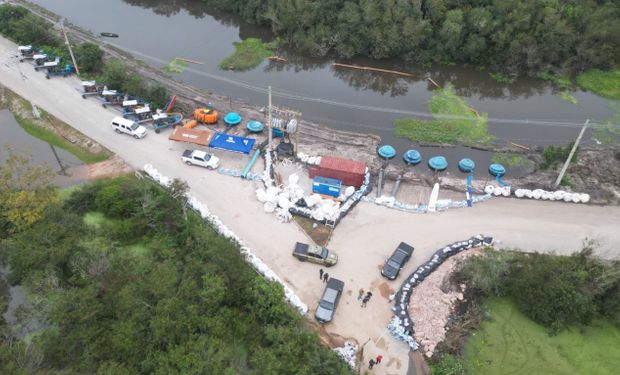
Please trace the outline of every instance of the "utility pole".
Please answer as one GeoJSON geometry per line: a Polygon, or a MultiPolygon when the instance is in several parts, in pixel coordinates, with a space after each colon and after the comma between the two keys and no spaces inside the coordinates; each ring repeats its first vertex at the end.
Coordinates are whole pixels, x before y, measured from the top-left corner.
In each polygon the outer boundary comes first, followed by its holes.
{"type": "Polygon", "coordinates": [[[271,152],[272,148],[272,99],[271,86],[268,86],[268,118],[267,122],[268,126],[268,147],[271,152]]]}
{"type": "Polygon", "coordinates": [[[571,161],[583,135],[590,121],[588,118],[582,127],[580,132],[568,156],[568,157],[563,166],[558,177],[555,182],[554,186],[557,187],[560,183],[571,161]]]}
{"type": "Polygon", "coordinates": [[[66,33],[64,27],[64,21],[61,21],[61,29],[65,39],[65,42],[67,46],[77,75],[79,76],[80,73],[70,44],[66,33]]]}

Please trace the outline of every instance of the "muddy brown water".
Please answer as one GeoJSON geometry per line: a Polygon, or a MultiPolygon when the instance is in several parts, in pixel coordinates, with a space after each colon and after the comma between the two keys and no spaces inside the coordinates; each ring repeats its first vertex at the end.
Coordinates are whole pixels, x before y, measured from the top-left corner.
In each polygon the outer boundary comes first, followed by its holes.
{"type": "Polygon", "coordinates": [[[66,169],[84,164],[79,159],[72,154],[62,149],[53,146],[39,139],[32,136],[19,126],[12,113],[7,110],[0,110],[0,164],[5,162],[8,157],[8,149],[9,145],[14,151],[31,157],[32,164],[43,164],[49,166],[56,174],[54,180],[55,185],[62,187],[67,187],[82,182],[63,173],[66,169]]]}
{"type": "MultiPolygon", "coordinates": [[[[608,100],[580,90],[573,92],[579,104],[575,105],[562,100],[547,82],[534,79],[520,79],[509,85],[496,83],[486,71],[464,66],[438,66],[428,69],[395,60],[378,61],[365,58],[353,59],[345,63],[411,72],[413,77],[333,67],[332,62],[342,60],[329,58],[318,59],[283,50],[277,52],[287,58],[287,63],[265,61],[257,68],[248,72],[221,71],[217,64],[234,51],[233,43],[249,37],[258,37],[268,41],[273,37],[269,29],[248,24],[231,15],[214,12],[197,1],[134,0],[30,0],[64,17],[70,22],[97,35],[102,32],[119,33],[119,38],[104,38],[106,42],[132,53],[139,58],[159,69],[176,56],[203,62],[203,65],[192,64],[177,78],[194,86],[261,106],[267,105],[266,87],[272,85],[274,92],[274,104],[299,110],[306,119],[335,128],[380,135],[384,143],[395,145],[400,154],[393,163],[400,163],[400,157],[407,149],[415,147],[421,151],[425,160],[440,154],[446,156],[450,164],[449,170],[454,172],[459,159],[467,157],[477,162],[480,170],[485,170],[493,153],[462,147],[442,149],[423,147],[395,137],[393,121],[398,118],[414,116],[428,119],[427,103],[435,87],[426,79],[430,77],[440,85],[452,84],[474,109],[489,114],[489,132],[502,144],[509,142],[538,145],[565,144],[574,139],[585,119],[604,120],[612,114],[608,100]]],[[[519,174],[519,169],[508,172],[519,174]]]]}

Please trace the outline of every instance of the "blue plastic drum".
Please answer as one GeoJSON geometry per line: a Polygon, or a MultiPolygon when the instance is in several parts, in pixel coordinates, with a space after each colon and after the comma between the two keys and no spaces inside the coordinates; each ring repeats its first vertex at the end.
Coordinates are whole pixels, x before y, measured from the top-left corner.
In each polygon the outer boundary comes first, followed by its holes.
{"type": "Polygon", "coordinates": [[[458,166],[459,170],[465,173],[470,173],[474,171],[475,165],[474,161],[468,158],[464,158],[459,161],[458,166]]]}
{"type": "Polygon", "coordinates": [[[403,159],[406,163],[411,165],[415,165],[419,164],[422,160],[422,156],[421,155],[418,151],[414,149],[410,149],[403,155],[403,159]]]}
{"type": "Polygon", "coordinates": [[[378,155],[383,158],[386,159],[391,159],[395,157],[396,155],[396,151],[393,146],[387,145],[385,145],[380,147],[377,151],[378,155]]]}
{"type": "Polygon", "coordinates": [[[436,156],[429,159],[428,164],[429,168],[434,171],[442,171],[446,169],[447,169],[448,163],[445,157],[443,156],[436,156]]]}

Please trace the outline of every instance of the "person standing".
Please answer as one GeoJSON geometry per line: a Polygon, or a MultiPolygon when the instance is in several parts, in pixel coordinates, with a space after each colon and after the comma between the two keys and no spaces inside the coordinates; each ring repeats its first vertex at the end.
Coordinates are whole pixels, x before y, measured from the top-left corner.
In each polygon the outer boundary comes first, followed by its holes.
{"type": "Polygon", "coordinates": [[[322,268],[321,267],[319,271],[320,279],[321,280],[322,280],[324,272],[322,268]]]}
{"type": "Polygon", "coordinates": [[[370,359],[369,363],[369,367],[367,368],[372,369],[375,364],[375,360],[374,359],[370,359]]]}
{"type": "Polygon", "coordinates": [[[367,305],[367,303],[369,300],[368,296],[365,296],[362,301],[362,303],[361,307],[366,307],[367,305]]]}
{"type": "Polygon", "coordinates": [[[361,300],[364,294],[364,289],[362,288],[360,288],[357,299],[359,301],[361,300]]]}
{"type": "Polygon", "coordinates": [[[329,275],[328,273],[324,273],[323,276],[323,282],[326,283],[327,283],[328,279],[329,279],[329,275]]]}
{"type": "Polygon", "coordinates": [[[369,301],[371,299],[372,295],[373,295],[371,291],[368,291],[365,298],[369,301]]]}
{"type": "Polygon", "coordinates": [[[381,363],[383,356],[381,355],[377,355],[376,360],[375,358],[376,365],[379,365],[381,363]]]}

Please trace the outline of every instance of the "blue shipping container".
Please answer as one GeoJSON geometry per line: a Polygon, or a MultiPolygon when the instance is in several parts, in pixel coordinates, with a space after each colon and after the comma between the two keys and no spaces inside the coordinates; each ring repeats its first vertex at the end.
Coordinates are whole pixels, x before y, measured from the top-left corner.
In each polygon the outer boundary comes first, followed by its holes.
{"type": "Polygon", "coordinates": [[[342,180],[333,179],[322,177],[317,176],[314,180],[312,189],[313,193],[316,193],[335,197],[339,197],[342,187],[342,180]]]}

